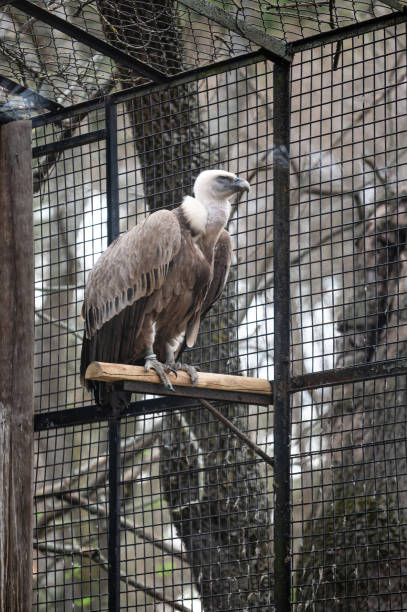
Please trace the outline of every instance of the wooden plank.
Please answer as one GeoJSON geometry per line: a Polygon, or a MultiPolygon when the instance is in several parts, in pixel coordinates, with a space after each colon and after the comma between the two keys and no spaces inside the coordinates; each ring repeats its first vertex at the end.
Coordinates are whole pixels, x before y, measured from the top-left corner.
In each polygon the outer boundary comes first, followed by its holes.
{"type": "Polygon", "coordinates": [[[253,378],[249,377],[200,372],[197,386],[192,386],[189,375],[183,371],[179,371],[177,376],[171,373],[167,376],[174,386],[174,392],[167,391],[155,371],[146,372],[142,366],[137,366],[99,362],[93,362],[87,368],[86,379],[109,382],[128,381],[135,385],[126,384],[127,389],[141,392],[168,395],[178,394],[182,395],[191,394],[190,397],[203,397],[209,399],[222,399],[232,401],[240,401],[256,403],[257,399],[262,399],[261,404],[271,403],[271,396],[272,388],[270,382],[264,379],[253,378]]]}
{"type": "Polygon", "coordinates": [[[0,127],[0,339],[0,566],[0,610],[18,612],[32,610],[32,536],[33,494],[33,383],[34,310],[32,171],[31,166],[31,121],[15,121],[0,127]]]}

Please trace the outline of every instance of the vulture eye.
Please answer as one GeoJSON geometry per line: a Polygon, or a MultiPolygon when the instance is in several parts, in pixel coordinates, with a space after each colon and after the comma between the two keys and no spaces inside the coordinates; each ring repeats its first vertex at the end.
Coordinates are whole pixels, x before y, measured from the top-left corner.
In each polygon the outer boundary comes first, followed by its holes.
{"type": "Polygon", "coordinates": [[[221,175],[216,178],[217,182],[222,183],[220,184],[225,184],[226,182],[230,182],[230,177],[226,176],[223,176],[221,175]]]}

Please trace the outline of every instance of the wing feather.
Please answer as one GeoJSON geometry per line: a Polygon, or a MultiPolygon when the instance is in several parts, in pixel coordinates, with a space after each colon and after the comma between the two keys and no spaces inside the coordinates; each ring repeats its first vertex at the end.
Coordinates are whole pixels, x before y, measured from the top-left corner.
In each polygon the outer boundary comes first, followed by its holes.
{"type": "Polygon", "coordinates": [[[190,348],[193,347],[198,337],[201,319],[205,316],[215,302],[220,296],[226,283],[228,277],[232,256],[232,246],[229,233],[225,230],[223,230],[216,245],[215,249],[212,280],[204,299],[201,307],[194,317],[192,318],[187,327],[186,334],[182,347],[180,349],[178,356],[183,352],[186,347],[190,348]]]}
{"type": "Polygon", "coordinates": [[[86,287],[82,315],[85,320],[87,338],[91,338],[108,321],[141,298],[149,296],[163,285],[171,262],[180,249],[181,243],[181,229],[176,214],[167,210],[161,210],[154,213],[143,222],[122,235],[110,245],[97,261],[89,276],[86,287]]]}
{"type": "Polygon", "coordinates": [[[232,258],[232,247],[230,235],[226,230],[223,230],[219,238],[215,248],[213,275],[211,283],[209,287],[203,304],[201,317],[204,317],[213,304],[220,296],[223,290],[227,280],[232,258]]]}

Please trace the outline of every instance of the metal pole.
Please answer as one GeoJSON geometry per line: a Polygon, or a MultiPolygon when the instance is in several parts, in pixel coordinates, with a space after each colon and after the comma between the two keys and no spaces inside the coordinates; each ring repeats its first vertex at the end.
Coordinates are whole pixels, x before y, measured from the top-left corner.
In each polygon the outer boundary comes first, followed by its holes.
{"type": "Polygon", "coordinates": [[[274,143],[274,319],[274,467],[275,502],[274,538],[275,548],[275,607],[277,612],[290,611],[291,571],[290,530],[291,519],[290,504],[290,393],[289,389],[290,369],[290,288],[289,265],[290,247],[289,224],[289,183],[290,101],[290,64],[286,62],[274,63],[273,81],[274,109],[273,125],[274,143]]]}
{"type": "MultiPolygon", "coordinates": [[[[108,534],[108,590],[109,612],[120,612],[120,452],[121,422],[119,414],[112,414],[108,421],[109,482],[109,511],[108,534]]],[[[106,172],[107,194],[107,232],[109,245],[119,234],[119,220],[118,175],[117,150],[117,107],[111,97],[107,95],[105,108],[106,130],[106,172]]]]}

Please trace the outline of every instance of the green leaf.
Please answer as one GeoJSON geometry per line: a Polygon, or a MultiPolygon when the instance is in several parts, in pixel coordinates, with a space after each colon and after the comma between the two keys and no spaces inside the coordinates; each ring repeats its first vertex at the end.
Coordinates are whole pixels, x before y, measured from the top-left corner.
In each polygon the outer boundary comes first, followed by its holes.
{"type": "Polygon", "coordinates": [[[143,507],[144,512],[145,511],[149,511],[153,509],[158,509],[162,507],[161,499],[157,499],[151,504],[149,504],[145,507],[143,507]]]}
{"type": "Polygon", "coordinates": [[[156,573],[162,577],[166,577],[170,575],[175,568],[174,569],[173,562],[171,561],[167,561],[162,565],[157,565],[155,568],[156,573]]]}
{"type": "Polygon", "coordinates": [[[77,563],[73,563],[72,565],[72,569],[67,570],[64,575],[66,580],[69,581],[73,581],[74,579],[79,580],[81,579],[81,574],[82,570],[81,566],[77,563]]]}
{"type": "Polygon", "coordinates": [[[90,608],[89,607],[91,603],[91,597],[84,597],[84,598],[76,600],[74,602],[75,607],[77,607],[81,609],[88,608],[90,608]]]}

